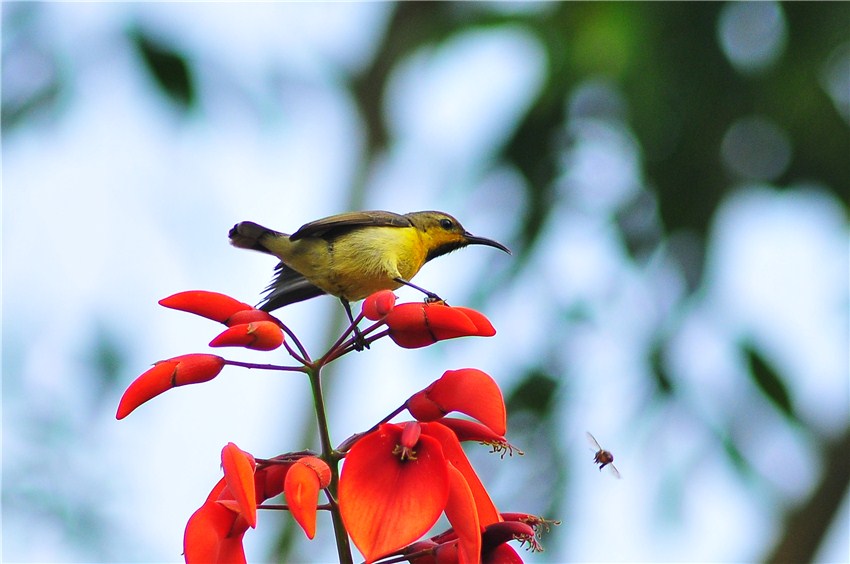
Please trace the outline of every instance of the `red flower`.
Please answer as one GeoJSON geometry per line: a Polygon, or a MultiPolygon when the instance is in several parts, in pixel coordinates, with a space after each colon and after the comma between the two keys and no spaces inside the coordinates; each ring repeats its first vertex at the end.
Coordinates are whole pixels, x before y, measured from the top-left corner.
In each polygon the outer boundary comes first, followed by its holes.
{"type": "Polygon", "coordinates": [[[464,419],[451,418],[445,417],[436,421],[451,429],[455,434],[458,440],[462,442],[469,441],[475,441],[490,446],[494,452],[500,452],[503,456],[506,454],[512,454],[515,450],[520,456],[525,453],[516,447],[509,443],[505,437],[494,432],[488,427],[478,422],[464,419]]]}
{"type": "Polygon", "coordinates": [[[417,348],[426,346],[441,340],[466,336],[495,336],[495,330],[485,316],[474,310],[466,308],[448,306],[441,302],[417,302],[397,305],[385,317],[390,336],[399,346],[406,348],[417,348]]]}
{"type": "Polygon", "coordinates": [[[237,325],[263,321],[268,321],[280,326],[281,322],[275,317],[265,311],[253,308],[250,309],[238,311],[226,319],[223,323],[228,326],[232,327],[237,325]]]}
{"type": "Polygon", "coordinates": [[[316,519],[318,496],[320,490],[327,487],[331,480],[331,471],[327,464],[319,458],[307,456],[300,459],[291,466],[286,474],[284,485],[284,492],[289,509],[293,517],[303,529],[308,538],[313,539],[316,531],[316,519]]]}
{"type": "Polygon", "coordinates": [[[475,563],[479,561],[482,547],[481,538],[481,526],[472,491],[463,473],[449,463],[450,475],[450,494],[445,510],[447,518],[452,525],[459,541],[458,546],[461,562],[475,563]]]}
{"type": "Polygon", "coordinates": [[[535,551],[541,551],[542,547],[535,541],[536,530],[527,523],[520,521],[510,521],[493,523],[476,532],[481,554],[477,555],[468,553],[465,548],[463,537],[455,527],[429,539],[411,544],[399,552],[406,555],[408,561],[414,564],[464,564],[478,562],[482,564],[522,564],[522,559],[507,543],[514,540],[519,541],[521,545],[528,543],[530,548],[535,551]]]}
{"type": "Polygon", "coordinates": [[[459,411],[477,419],[483,423],[500,437],[506,433],[506,409],[500,389],[494,380],[487,374],[477,369],[468,368],[464,369],[446,371],[441,377],[426,388],[410,397],[405,404],[408,410],[418,421],[432,421],[440,418],[452,411],[459,411]]]}
{"type": "Polygon", "coordinates": [[[437,422],[421,423],[424,434],[437,439],[440,443],[445,457],[464,477],[471,490],[475,504],[474,508],[477,512],[479,521],[482,527],[501,520],[499,513],[482,483],[475,472],[454,432],[447,427],[437,422]]]}
{"type": "Polygon", "coordinates": [[[482,535],[482,556],[484,561],[509,562],[522,562],[513,549],[504,544],[512,540],[518,540],[523,544],[528,543],[530,548],[535,551],[543,551],[535,537],[535,530],[529,524],[518,521],[505,521],[488,525],[482,535]],[[501,547],[506,547],[509,551],[503,548],[500,552],[499,559],[489,559],[490,555],[501,547]],[[502,560],[503,556],[512,555],[517,560],[502,560]]]}
{"type": "MultiPolygon", "coordinates": [[[[226,563],[246,563],[242,540],[247,527],[235,527],[238,515],[215,500],[217,496],[215,488],[207,501],[189,518],[184,535],[184,558],[187,563],[209,564],[226,563]]],[[[219,484],[223,489],[225,480],[221,479],[219,484]]]]}
{"type": "Polygon", "coordinates": [[[226,295],[214,292],[198,290],[181,292],[160,300],[159,304],[169,308],[191,313],[231,326],[260,321],[269,321],[279,325],[279,320],[267,312],[255,308],[226,295]]]}
{"type": "Polygon", "coordinates": [[[198,290],[181,292],[160,300],[159,304],[165,307],[195,314],[224,324],[231,316],[240,311],[254,309],[253,307],[220,293],[198,290]]]}
{"type": "Polygon", "coordinates": [[[218,356],[207,354],[188,354],[159,362],[132,382],[121,398],[116,415],[116,419],[122,419],[143,403],[172,388],[184,385],[204,382],[210,380],[219,374],[225,364],[225,360],[218,356]]]}
{"type": "Polygon", "coordinates": [[[281,463],[273,462],[257,468],[251,455],[241,450],[234,443],[228,443],[222,451],[222,464],[225,476],[216,484],[204,504],[189,518],[184,535],[184,553],[187,563],[194,564],[245,562],[242,540],[247,529],[256,525],[257,505],[287,489],[287,501],[294,516],[306,531],[312,504],[312,527],[315,532],[316,498],[311,496],[307,489],[299,486],[316,479],[321,487],[326,487],[330,480],[330,469],[322,460],[312,457],[303,457],[293,463],[281,463]]]}
{"type": "Polygon", "coordinates": [[[365,317],[373,321],[377,321],[384,318],[395,307],[396,297],[392,291],[388,290],[382,290],[367,297],[364,301],[362,307],[362,312],[365,317]]]}
{"type": "Polygon", "coordinates": [[[432,437],[421,435],[414,442],[411,431],[404,433],[404,427],[394,424],[383,424],[374,432],[364,436],[352,448],[347,455],[339,485],[339,499],[341,515],[351,538],[368,562],[406,545],[420,537],[434,524],[445,507],[449,496],[449,470],[439,442],[432,437]]]}
{"type": "Polygon", "coordinates": [[[411,422],[404,425],[385,424],[356,442],[347,455],[340,482],[339,495],[341,514],[351,538],[369,562],[407,545],[418,538],[431,527],[443,510],[454,527],[464,561],[476,562],[481,549],[481,527],[501,520],[496,509],[470,464],[453,432],[440,424],[411,422]]]}
{"type": "Polygon", "coordinates": [[[234,497],[240,513],[245,519],[250,527],[256,527],[257,515],[257,499],[254,472],[256,464],[252,456],[238,448],[234,443],[230,442],[222,450],[221,457],[225,480],[228,488],[234,497]]]}
{"type": "Polygon", "coordinates": [[[213,339],[208,345],[212,347],[238,346],[256,350],[267,351],[277,349],[284,342],[284,335],[278,324],[271,321],[257,321],[248,323],[233,325],[213,339]]]}

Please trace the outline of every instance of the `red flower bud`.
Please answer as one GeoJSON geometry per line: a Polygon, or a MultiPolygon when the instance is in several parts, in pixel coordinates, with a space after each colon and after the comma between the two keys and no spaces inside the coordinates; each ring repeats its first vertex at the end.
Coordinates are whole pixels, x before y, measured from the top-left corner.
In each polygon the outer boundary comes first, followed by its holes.
{"type": "Polygon", "coordinates": [[[395,305],[396,297],[392,291],[388,290],[382,290],[371,295],[366,298],[363,303],[362,308],[363,315],[368,319],[373,321],[377,321],[383,318],[391,312],[395,305]]]}
{"type": "Polygon", "coordinates": [[[298,463],[305,465],[313,470],[316,474],[319,480],[319,486],[323,489],[330,485],[332,475],[330,468],[325,461],[317,457],[311,456],[305,456],[297,460],[298,463]]]}
{"type": "Polygon", "coordinates": [[[437,341],[465,336],[492,336],[495,332],[488,320],[481,314],[467,308],[454,308],[441,303],[421,302],[423,303],[407,303],[396,306],[386,317],[386,322],[389,328],[390,337],[400,346],[406,348],[418,348],[432,344],[437,341]]]}
{"type": "Polygon", "coordinates": [[[309,539],[313,539],[316,531],[316,516],[319,490],[328,486],[331,478],[331,471],[327,464],[321,459],[309,456],[301,458],[289,468],[285,478],[284,491],[287,503],[292,516],[302,528],[309,539]]]}
{"type": "Polygon", "coordinates": [[[188,354],[159,362],[132,382],[121,398],[116,415],[116,419],[122,419],[143,403],[173,387],[204,382],[210,380],[219,374],[225,363],[223,358],[208,354],[188,354]]]}
{"type": "Polygon", "coordinates": [[[475,336],[489,337],[496,335],[496,330],[486,316],[476,310],[460,306],[455,306],[454,309],[463,313],[473,322],[477,330],[475,336]]]}
{"type": "Polygon", "coordinates": [[[198,290],[181,292],[160,300],[159,304],[165,307],[191,313],[216,321],[223,323],[238,311],[253,309],[253,307],[223,294],[207,291],[198,290]]]}
{"type": "Polygon", "coordinates": [[[250,309],[238,311],[224,321],[223,323],[229,327],[261,321],[268,321],[280,325],[280,321],[275,317],[265,311],[253,308],[250,309]]]}
{"type": "Polygon", "coordinates": [[[210,342],[208,346],[215,347],[239,346],[255,350],[267,351],[276,349],[283,343],[284,335],[280,328],[276,323],[269,321],[258,321],[250,323],[235,325],[221,333],[210,342]]]}

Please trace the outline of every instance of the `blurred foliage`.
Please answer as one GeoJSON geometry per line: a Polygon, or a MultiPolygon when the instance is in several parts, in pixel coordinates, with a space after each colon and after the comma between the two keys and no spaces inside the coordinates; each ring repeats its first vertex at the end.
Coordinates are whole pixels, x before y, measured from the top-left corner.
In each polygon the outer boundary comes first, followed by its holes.
{"type": "Polygon", "coordinates": [[[770,365],[757,349],[744,343],[741,347],[747,358],[750,375],[759,389],[782,414],[792,421],[796,421],[791,395],[787,387],[780,376],[770,365]]]}
{"type": "MultiPolygon", "coordinates": [[[[850,131],[819,84],[817,72],[830,53],[848,39],[849,4],[782,5],[788,24],[788,37],[781,63],[749,76],[735,70],[718,47],[717,29],[722,3],[552,3],[532,12],[507,15],[471,4],[405,2],[397,4],[373,64],[352,80],[352,91],[367,127],[368,158],[375,159],[388,143],[383,94],[390,73],[416,50],[437,45],[471,29],[524,26],[544,47],[547,62],[546,83],[502,150],[499,160],[518,169],[526,180],[525,209],[517,237],[519,249],[511,268],[514,275],[523,268],[552,213],[565,139],[568,99],[576,86],[590,77],[612,81],[627,98],[627,122],[642,148],[643,170],[652,192],[643,192],[620,210],[616,218],[625,246],[638,263],[648,258],[664,244],[681,269],[691,293],[701,288],[706,238],[719,203],[739,182],[754,179],[737,177],[723,166],[720,148],[725,134],[736,120],[751,115],[763,115],[786,131],[793,144],[793,158],[778,177],[766,179],[780,186],[815,178],[847,206],[850,181],[850,131]],[[648,225],[634,217],[653,216],[648,225]]],[[[508,395],[509,411],[523,411],[523,425],[543,431],[557,400],[557,380],[533,367],[508,395]]],[[[782,378],[756,348],[742,346],[755,387],[791,421],[796,421],[792,398],[782,378]]],[[[665,333],[647,350],[647,363],[659,401],[677,401],[677,384],[664,362],[665,333]]],[[[752,468],[728,429],[716,431],[731,464],[744,475],[752,476],[752,468]]],[[[563,475],[563,461],[539,461],[563,475]]]]}
{"type": "Polygon", "coordinates": [[[59,55],[46,37],[38,32],[37,8],[19,3],[3,3],[1,7],[3,24],[2,45],[2,61],[0,68],[2,75],[2,103],[0,107],[0,123],[4,135],[23,124],[46,117],[53,118],[61,109],[62,94],[69,90],[70,78],[60,72],[59,55]]]}
{"type": "Polygon", "coordinates": [[[196,91],[191,69],[184,55],[146,31],[138,27],[130,30],[129,36],[146,68],[155,80],[158,87],[170,100],[183,110],[190,110],[196,102],[196,91]]]}

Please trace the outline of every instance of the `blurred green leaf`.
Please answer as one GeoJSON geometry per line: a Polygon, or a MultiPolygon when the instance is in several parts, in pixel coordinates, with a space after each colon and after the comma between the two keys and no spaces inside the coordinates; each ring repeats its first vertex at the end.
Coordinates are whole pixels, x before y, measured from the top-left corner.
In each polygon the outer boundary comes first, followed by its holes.
{"type": "Polygon", "coordinates": [[[506,403],[508,412],[514,414],[520,411],[529,412],[542,419],[548,416],[555,402],[555,395],[560,383],[547,372],[541,369],[531,369],[511,392],[508,397],[506,403]]]}
{"type": "Polygon", "coordinates": [[[129,34],[145,66],[155,80],[159,88],[177,105],[181,107],[184,111],[189,109],[196,103],[196,92],[191,70],[185,57],[177,51],[159,41],[140,29],[134,28],[129,34]]]}
{"type": "Polygon", "coordinates": [[[739,473],[745,476],[752,476],[754,472],[753,469],[746,458],[730,435],[727,433],[720,432],[719,435],[723,449],[728,458],[739,473]]]}
{"type": "Polygon", "coordinates": [[[121,381],[123,370],[126,364],[126,346],[118,337],[116,332],[103,323],[99,323],[95,329],[94,340],[90,354],[91,365],[94,370],[93,377],[98,378],[98,388],[102,389],[104,393],[108,393],[115,389],[121,381]]]}
{"type": "Polygon", "coordinates": [[[796,421],[796,416],[794,411],[790,394],[785,384],[780,377],[755,348],[747,344],[743,344],[742,350],[746,356],[750,375],[754,382],[762,393],[789,419],[796,421]]]}
{"type": "Polygon", "coordinates": [[[668,396],[674,393],[674,384],[663,361],[662,346],[663,343],[657,342],[650,352],[650,361],[652,369],[652,374],[654,377],[657,390],[662,396],[668,396]]]}

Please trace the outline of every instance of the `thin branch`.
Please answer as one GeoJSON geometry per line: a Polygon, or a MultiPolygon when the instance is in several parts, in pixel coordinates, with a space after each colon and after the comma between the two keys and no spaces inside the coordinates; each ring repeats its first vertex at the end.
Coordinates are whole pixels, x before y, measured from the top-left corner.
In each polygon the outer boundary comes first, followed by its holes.
{"type": "Polygon", "coordinates": [[[237,366],[250,369],[257,369],[281,371],[308,372],[306,368],[302,366],[286,366],[270,364],[261,364],[230,360],[225,360],[225,364],[228,365],[237,366]]]}

